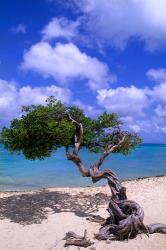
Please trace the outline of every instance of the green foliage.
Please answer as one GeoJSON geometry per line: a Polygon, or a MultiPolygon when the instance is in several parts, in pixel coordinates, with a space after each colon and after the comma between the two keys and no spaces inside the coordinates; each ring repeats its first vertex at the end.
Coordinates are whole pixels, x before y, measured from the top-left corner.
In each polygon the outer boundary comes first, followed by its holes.
{"type": "MultiPolygon", "coordinates": [[[[95,119],[93,119],[86,117],[83,111],[77,107],[73,106],[66,106],[52,96],[46,100],[46,105],[37,105],[25,106],[22,108],[23,116],[19,119],[14,119],[11,123],[10,128],[3,127],[1,135],[1,141],[9,151],[13,152],[16,151],[21,152],[29,159],[35,159],[37,158],[42,159],[49,156],[59,148],[68,146],[73,148],[75,135],[78,136],[79,130],[79,126],[71,121],[70,117],[78,122],[83,124],[84,132],[81,147],[85,147],[94,152],[99,152],[104,150],[109,144],[116,144],[119,139],[119,135],[115,136],[115,131],[122,125],[116,113],[109,114],[103,113],[95,119]]],[[[141,143],[141,139],[135,134],[127,133],[126,139],[121,146],[115,151],[120,153],[127,154],[131,150],[135,148],[135,146],[141,143]]]]}

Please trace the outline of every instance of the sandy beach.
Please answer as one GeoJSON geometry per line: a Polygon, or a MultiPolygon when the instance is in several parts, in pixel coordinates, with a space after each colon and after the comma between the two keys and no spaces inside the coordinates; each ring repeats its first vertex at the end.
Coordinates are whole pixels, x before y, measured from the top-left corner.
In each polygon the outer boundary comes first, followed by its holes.
{"type": "MultiPolygon", "coordinates": [[[[88,236],[94,243],[93,247],[98,250],[109,249],[123,250],[132,249],[149,250],[158,249],[162,250],[166,249],[166,236],[161,234],[152,234],[149,238],[145,235],[139,235],[137,238],[122,242],[114,241],[115,242],[98,241],[94,239],[94,234],[98,232],[100,225],[95,222],[91,222],[86,219],[89,214],[101,215],[106,218],[108,214],[106,210],[110,193],[108,186],[104,187],[68,188],[57,188],[45,189],[37,191],[27,192],[0,192],[0,250],[45,250],[78,249],[78,247],[71,246],[67,248],[64,248],[65,241],[62,239],[67,231],[73,231],[78,234],[83,235],[84,230],[87,229],[88,236]]],[[[128,198],[137,201],[143,207],[145,214],[144,224],[158,223],[166,223],[166,177],[154,177],[145,179],[123,182],[127,189],[128,198]]],[[[92,246],[86,249],[93,249],[92,246]]]]}

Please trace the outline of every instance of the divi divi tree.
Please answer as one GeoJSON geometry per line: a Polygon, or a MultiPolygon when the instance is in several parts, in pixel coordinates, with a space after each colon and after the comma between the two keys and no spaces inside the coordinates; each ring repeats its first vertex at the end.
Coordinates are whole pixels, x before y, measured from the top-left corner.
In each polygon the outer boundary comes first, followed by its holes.
{"type": "Polygon", "coordinates": [[[108,206],[109,218],[107,218],[96,236],[99,240],[110,239],[116,239],[121,240],[135,237],[138,233],[145,233],[147,234],[157,232],[166,233],[166,226],[162,224],[158,224],[144,225],[143,221],[144,217],[144,212],[138,203],[127,199],[126,189],[117,176],[111,169],[100,170],[100,168],[106,158],[113,153],[120,153],[126,155],[138,145],[141,143],[141,139],[138,135],[122,130],[122,124],[116,113],[109,114],[105,112],[94,119],[86,116],[82,110],[74,106],[67,106],[58,101],[53,97],[49,97],[46,101],[46,105],[38,105],[24,106],[21,119],[14,119],[11,123],[10,128],[2,128],[1,141],[10,152],[18,151],[23,153],[27,159],[43,159],[50,156],[59,148],[65,147],[67,159],[75,164],[82,176],[91,178],[93,183],[97,182],[103,179],[107,180],[112,194],[108,206]],[[85,148],[92,152],[98,153],[100,156],[97,162],[90,166],[85,166],[79,155],[80,148],[85,148]]]}

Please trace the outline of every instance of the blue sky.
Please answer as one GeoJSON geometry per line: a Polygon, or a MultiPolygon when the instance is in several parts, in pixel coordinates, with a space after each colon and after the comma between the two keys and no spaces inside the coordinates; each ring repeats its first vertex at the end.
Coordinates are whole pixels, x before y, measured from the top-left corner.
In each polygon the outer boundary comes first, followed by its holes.
{"type": "Polygon", "coordinates": [[[0,126],[8,125],[11,119],[20,115],[20,110],[22,105],[43,103],[47,96],[54,95],[59,99],[68,104],[78,105],[85,110],[87,115],[95,116],[104,111],[115,112],[119,114],[129,130],[140,133],[146,142],[166,142],[166,13],[166,0],[160,0],[82,0],[78,1],[74,0],[63,1],[59,0],[16,0],[12,1],[6,0],[0,0],[0,31],[1,35],[0,44],[0,126]]]}

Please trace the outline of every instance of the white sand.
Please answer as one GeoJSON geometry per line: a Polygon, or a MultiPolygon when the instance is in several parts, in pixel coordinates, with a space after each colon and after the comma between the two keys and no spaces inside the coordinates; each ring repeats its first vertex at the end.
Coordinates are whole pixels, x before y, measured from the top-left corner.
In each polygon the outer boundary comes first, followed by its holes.
{"type": "MultiPolygon", "coordinates": [[[[87,221],[85,218],[78,217],[74,214],[69,212],[53,214],[50,208],[48,218],[49,219],[43,220],[41,224],[35,224],[23,226],[19,224],[11,222],[8,219],[0,220],[0,250],[55,250],[68,249],[63,247],[65,242],[62,239],[67,231],[73,231],[82,235],[85,229],[87,229],[89,238],[95,242],[94,247],[98,250],[105,250],[109,249],[120,250],[138,250],[136,249],[145,250],[166,250],[166,235],[158,234],[152,234],[149,238],[145,235],[139,236],[135,239],[123,242],[114,242],[108,243],[104,241],[99,242],[99,241],[93,239],[93,235],[98,232],[100,225],[96,223],[87,221]]],[[[144,220],[145,224],[155,223],[159,222],[166,223],[166,177],[159,177],[157,178],[152,178],[135,181],[125,182],[124,184],[127,188],[128,198],[136,201],[144,208],[145,214],[145,218],[144,220]]],[[[55,191],[69,192],[73,194],[81,192],[85,192],[86,194],[90,194],[100,192],[109,192],[109,187],[100,187],[98,188],[62,188],[50,189],[51,191],[55,191]]],[[[105,205],[100,207],[98,214],[107,218],[106,206],[105,205]]],[[[15,194],[13,193],[0,193],[1,198],[15,194]]],[[[67,248],[70,250],[78,249],[78,247],[71,246],[67,248]]],[[[92,249],[90,247],[86,249],[92,249]]]]}

